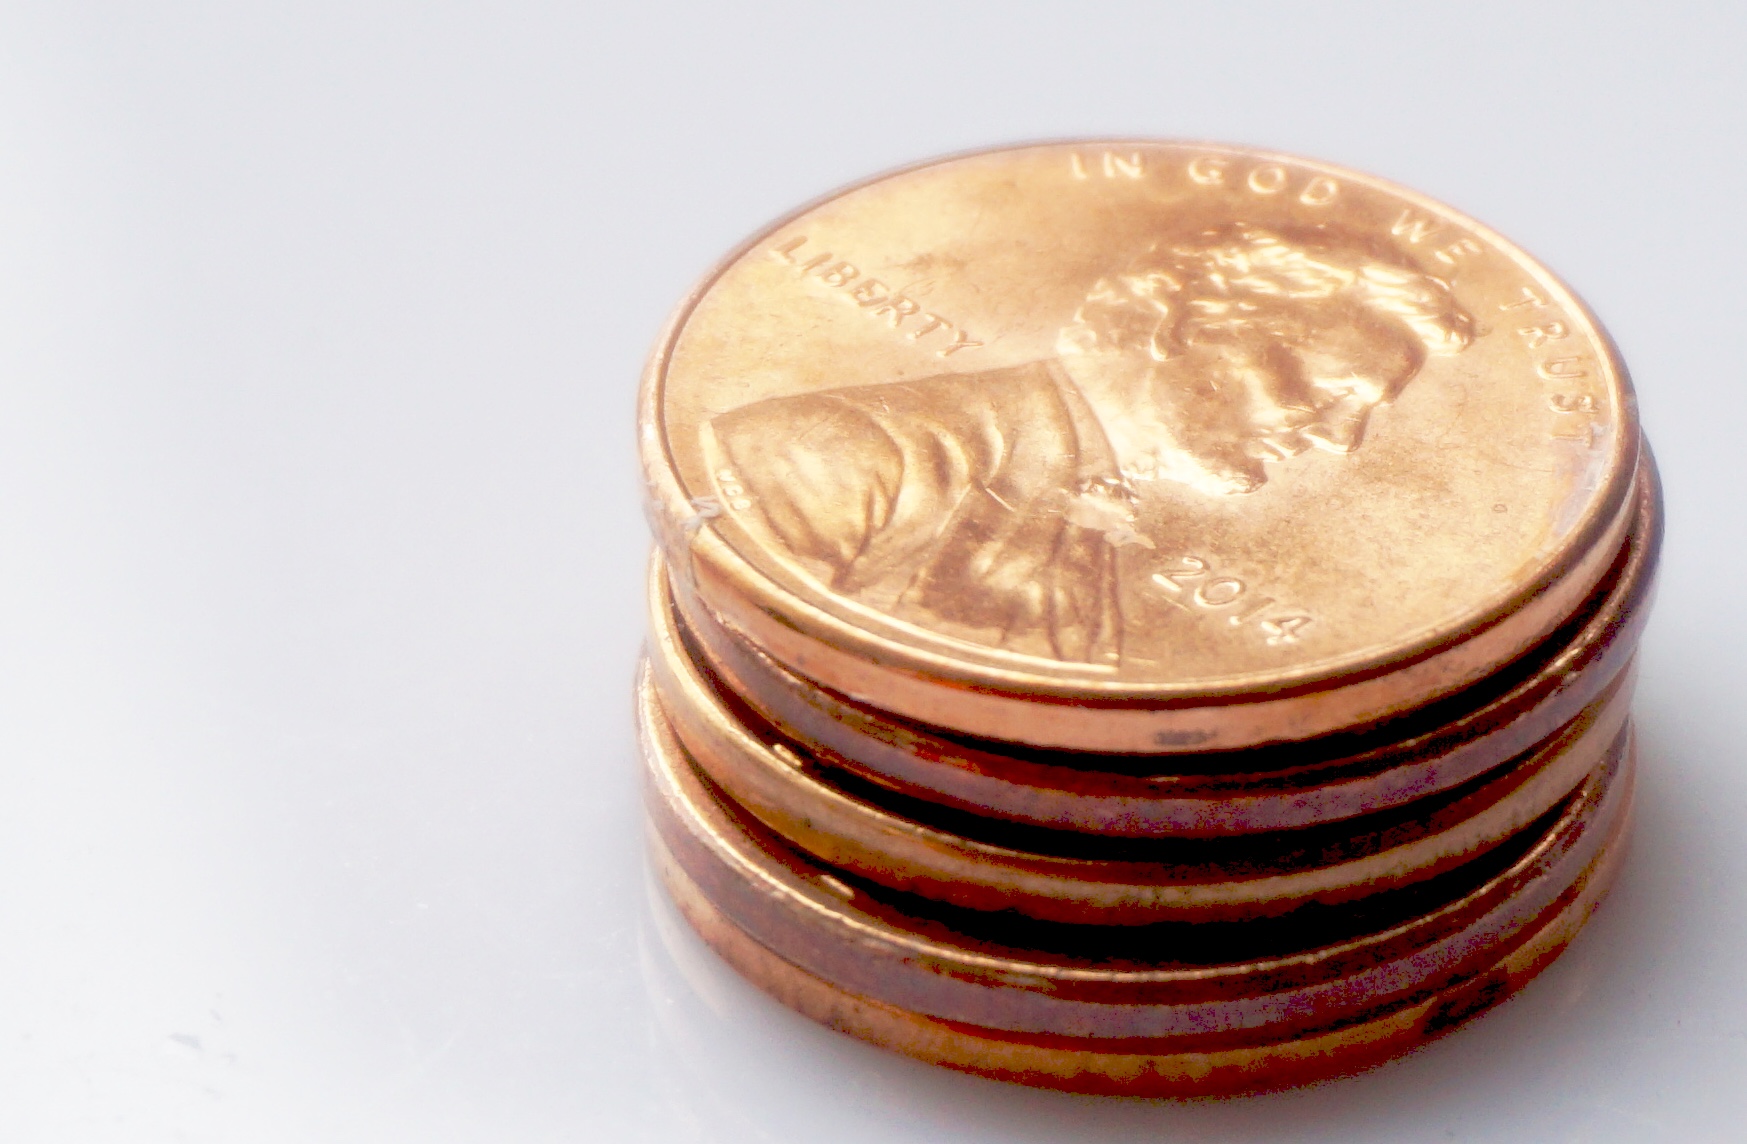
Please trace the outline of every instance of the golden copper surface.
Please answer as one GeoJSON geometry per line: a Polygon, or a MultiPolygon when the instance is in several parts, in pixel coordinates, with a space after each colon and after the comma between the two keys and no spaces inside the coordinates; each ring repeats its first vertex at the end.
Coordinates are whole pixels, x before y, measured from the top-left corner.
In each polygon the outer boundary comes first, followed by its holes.
{"type": "MultiPolygon", "coordinates": [[[[815,758],[904,795],[1031,824],[1116,836],[1209,836],[1305,826],[1383,810],[1456,786],[1523,752],[1614,692],[1636,647],[1655,582],[1662,527],[1659,487],[1646,454],[1647,479],[1638,483],[1633,529],[1596,598],[1567,625],[1563,636],[1474,689],[1414,718],[1388,724],[1381,744],[1347,738],[1245,754],[1235,769],[1229,756],[1178,756],[1164,774],[1159,763],[1087,755],[1015,754],[939,734],[857,705],[795,676],[727,629],[695,598],[684,608],[686,627],[713,674],[769,723],[815,758]]],[[[658,556],[651,567],[649,595],[656,628],[671,623],[661,605],[669,593],[658,556]]]]}
{"type": "Polygon", "coordinates": [[[1565,945],[1607,888],[1622,852],[1636,765],[1628,712],[1663,527],[1660,487],[1623,369],[1593,317],[1544,267],[1494,232],[1434,201],[1367,175],[1281,155],[1210,144],[1097,140],[1015,147],[926,162],[829,195],[770,226],[721,263],[676,311],[644,374],[638,416],[646,504],[659,546],[650,571],[651,636],[636,695],[653,868],[704,940],[765,989],[818,1020],[913,1056],[1003,1079],[1091,1092],[1203,1094],[1275,1087],[1357,1069],[1422,1043],[1518,988],[1565,945]]]}
{"type": "Polygon", "coordinates": [[[1046,920],[1103,925],[1142,925],[1163,920],[1211,921],[1284,914],[1312,903],[1333,904],[1427,880],[1491,849],[1548,812],[1597,767],[1626,724],[1631,689],[1624,688],[1519,762],[1457,796],[1428,800],[1377,821],[1360,819],[1333,830],[1287,832],[1218,847],[1201,841],[1125,848],[1122,858],[1059,851],[1059,838],[1039,830],[1008,838],[960,815],[957,834],[940,824],[911,820],[835,786],[777,739],[741,722],[686,655],[671,624],[653,627],[647,673],[653,685],[640,687],[639,716],[651,741],[662,742],[670,733],[687,755],[727,796],[777,834],[815,859],[889,887],[974,909],[1010,910],[1046,920]]]}
{"type": "Polygon", "coordinates": [[[1088,751],[1206,751],[1313,736],[1408,708],[1471,683],[1557,628],[1603,575],[1631,516],[1626,496],[1639,445],[1626,382],[1605,339],[1573,296],[1517,248],[1448,208],[1370,177],[1299,160],[1208,145],[1135,144],[1027,147],[930,163],[840,193],[778,224],[728,261],[681,310],[648,369],[640,414],[651,515],[683,585],[785,666],[864,703],[981,736],[1088,751]]]}
{"type": "Polygon", "coordinates": [[[1231,1095],[1282,1088],[1357,1072],[1413,1050],[1499,1003],[1521,988],[1565,948],[1611,886],[1625,851],[1626,820],[1623,815],[1606,847],[1557,912],[1492,967],[1402,1008],[1326,1032],[1257,1045],[1188,1051],[1172,1046],[1129,1042],[1115,1048],[1108,1041],[1089,1038],[1027,1037],[929,1017],[849,992],[779,957],[722,914],[652,838],[653,861],[679,913],[733,968],[782,1003],[831,1028],[924,1061],[1009,1082],[1092,1094],[1183,1097],[1231,1095]]]}
{"type": "Polygon", "coordinates": [[[679,870],[725,917],[772,953],[844,991],[928,1017],[1017,1034],[1175,1042],[1185,1052],[1253,1046],[1313,1035],[1405,1007],[1479,974],[1528,941],[1569,903],[1624,817],[1632,789],[1629,737],[1625,735],[1574,795],[1499,862],[1475,861],[1447,880],[1368,900],[1369,908],[1332,915],[1320,925],[1281,928],[1264,921],[1140,929],[1025,923],[925,904],[911,896],[883,897],[802,855],[710,789],[660,722],[643,723],[648,803],[662,865],[679,870]]]}

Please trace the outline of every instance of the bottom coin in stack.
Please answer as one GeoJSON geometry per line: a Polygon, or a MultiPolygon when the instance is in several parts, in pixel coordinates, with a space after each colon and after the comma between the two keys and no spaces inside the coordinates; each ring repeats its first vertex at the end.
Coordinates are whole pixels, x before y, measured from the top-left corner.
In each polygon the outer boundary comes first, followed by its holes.
{"type": "Polygon", "coordinates": [[[679,908],[701,935],[736,968],[780,1000],[833,1027],[919,1058],[1003,1079],[1079,1091],[1166,1095],[1210,1094],[1289,1085],[1356,1070],[1408,1050],[1502,998],[1528,980],[1569,941],[1612,880],[1630,811],[1633,761],[1629,727],[1573,795],[1504,845],[1431,881],[1288,919],[1121,927],[1065,924],[953,907],[882,888],[796,851],[719,792],[686,758],[645,679],[639,701],[654,863],[679,908]]]}

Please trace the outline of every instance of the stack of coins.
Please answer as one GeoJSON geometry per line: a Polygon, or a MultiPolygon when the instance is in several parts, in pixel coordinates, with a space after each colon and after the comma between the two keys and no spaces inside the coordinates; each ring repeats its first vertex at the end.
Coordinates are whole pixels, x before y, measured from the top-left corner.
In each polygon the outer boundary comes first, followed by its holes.
{"type": "Polygon", "coordinates": [[[655,869],[685,918],[737,969],[787,1004],[835,1028],[929,1061],[1014,1081],[1091,1092],[1203,1095],[1293,1084],[1361,1068],[1414,1047],[1510,994],[1565,947],[1617,869],[1631,804],[1633,657],[1651,589],[1661,531],[1659,492],[1624,371],[1595,321],[1565,287],[1514,245],[1442,205],[1370,177],[1298,159],[1217,146],[1139,142],[1041,145],[955,157],[887,175],[821,200],[776,224],[727,259],[681,307],[647,369],[640,410],[642,456],[658,550],[649,577],[650,640],[637,691],[655,869]]]}

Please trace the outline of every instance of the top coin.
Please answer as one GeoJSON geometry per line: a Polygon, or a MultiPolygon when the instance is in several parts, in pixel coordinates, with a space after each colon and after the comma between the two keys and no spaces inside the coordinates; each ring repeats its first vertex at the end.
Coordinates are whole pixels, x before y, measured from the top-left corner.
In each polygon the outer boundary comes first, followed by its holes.
{"type": "Polygon", "coordinates": [[[1542,266],[1492,231],[1436,202],[1367,175],[1280,155],[1206,144],[1052,143],[955,157],[896,172],[828,197],[769,228],[724,262],[682,306],[647,368],[639,413],[651,513],[680,582],[801,673],[883,706],[844,661],[962,689],[1076,703],[1223,704],[1384,674],[1512,621],[1555,588],[1560,604],[1486,645],[1491,660],[1506,660],[1541,637],[1583,598],[1610,560],[1639,446],[1628,381],[1605,336],[1578,300],[1542,266]]]}

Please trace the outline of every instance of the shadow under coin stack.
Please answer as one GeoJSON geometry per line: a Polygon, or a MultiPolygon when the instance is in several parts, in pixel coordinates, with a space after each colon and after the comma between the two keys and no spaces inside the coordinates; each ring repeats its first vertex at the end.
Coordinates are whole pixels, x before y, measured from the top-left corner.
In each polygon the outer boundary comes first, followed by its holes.
{"type": "Polygon", "coordinates": [[[1040,145],[958,157],[890,174],[827,198],[778,223],[727,260],[682,307],[647,370],[639,416],[649,511],[660,545],[649,575],[650,640],[636,691],[654,868],[684,917],[736,969],[783,1002],[834,1028],[928,1061],[1022,1083],[1093,1092],[1188,1095],[1277,1087],[1353,1071],[1416,1047],[1518,989],[1569,942],[1611,883],[1627,833],[1635,765],[1628,706],[1661,534],[1659,490],[1622,366],[1582,303],[1520,249],[1446,207],[1374,178],[1294,158],[1202,145],[1137,142],[1040,145]]]}

